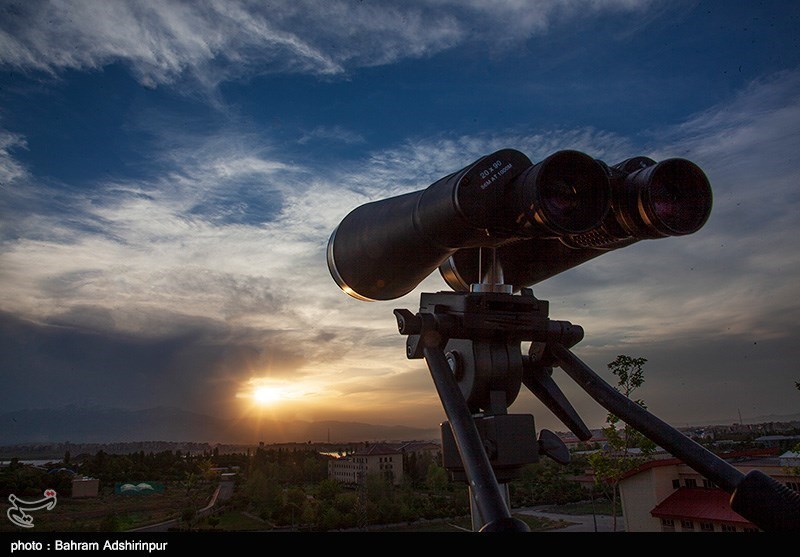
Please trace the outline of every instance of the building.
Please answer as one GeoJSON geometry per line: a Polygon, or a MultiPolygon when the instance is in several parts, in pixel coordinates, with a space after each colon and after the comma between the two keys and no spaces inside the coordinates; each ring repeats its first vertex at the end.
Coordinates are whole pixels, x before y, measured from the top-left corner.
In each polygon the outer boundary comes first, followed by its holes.
{"type": "MultiPolygon", "coordinates": [[[[782,466],[787,467],[800,467],[800,451],[788,451],[780,455],[779,459],[782,466]]],[[[800,489],[797,490],[800,491],[800,489]]]]}
{"type": "Polygon", "coordinates": [[[756,443],[764,447],[784,449],[790,449],[794,446],[800,444],[800,435],[769,435],[765,436],[761,436],[755,439],[756,443]]]}
{"type": "Polygon", "coordinates": [[[426,455],[437,457],[440,455],[442,449],[440,444],[429,441],[412,441],[400,445],[397,447],[400,452],[406,455],[410,455],[413,454],[417,456],[426,455]]]}
{"type": "Polygon", "coordinates": [[[607,448],[608,442],[602,429],[594,429],[590,431],[592,436],[589,440],[585,441],[580,440],[573,432],[557,432],[558,437],[562,440],[569,451],[592,451],[607,448]]]}
{"type": "Polygon", "coordinates": [[[414,466],[414,462],[424,462],[432,459],[441,462],[441,444],[429,441],[408,441],[410,442],[366,444],[354,451],[343,456],[336,456],[340,453],[325,453],[334,457],[328,464],[328,476],[346,485],[355,485],[364,481],[367,474],[377,473],[390,477],[395,485],[402,483],[410,473],[407,466],[414,466]]]}
{"type": "MultiPolygon", "coordinates": [[[[701,531],[727,532],[758,531],[757,527],[730,509],[730,495],[677,458],[650,461],[627,473],[619,483],[619,487],[626,532],[701,531]]],[[[745,475],[753,470],[759,470],[791,488],[800,491],[800,477],[795,470],[788,469],[775,453],[762,451],[727,455],[726,460],[745,475]]]]}
{"type": "Polygon", "coordinates": [[[355,452],[343,457],[333,459],[328,462],[328,476],[346,485],[357,485],[363,483],[368,475],[379,474],[392,480],[393,484],[398,485],[402,483],[404,474],[403,467],[403,453],[400,448],[387,444],[374,444],[360,449],[355,452]]]}

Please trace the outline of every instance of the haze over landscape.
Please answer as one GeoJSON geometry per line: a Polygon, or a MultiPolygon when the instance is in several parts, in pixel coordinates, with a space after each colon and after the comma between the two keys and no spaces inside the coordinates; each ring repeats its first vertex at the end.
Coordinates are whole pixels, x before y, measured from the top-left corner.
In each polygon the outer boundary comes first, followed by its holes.
{"type": "MultiPolygon", "coordinates": [[[[40,0],[0,3],[0,442],[66,441],[69,412],[144,412],[156,408],[218,420],[252,442],[263,440],[265,422],[351,422],[404,427],[404,438],[434,430],[444,414],[423,360],[408,360],[391,310],[419,307],[419,293],[447,289],[437,272],[403,299],[366,303],[345,295],[329,275],[325,255],[329,235],[348,212],[363,203],[417,190],[499,148],[515,148],[537,161],[560,149],[576,149],[612,164],[634,156],[689,158],[705,170],[714,190],[714,207],[705,227],[692,236],[646,241],[603,256],[533,287],[537,297],[550,301],[550,317],[579,323],[587,333],[573,352],[611,382],[605,366],[620,354],[647,358],[646,381],[639,394],[654,414],[674,425],[794,418],[800,413],[797,324],[800,320],[798,221],[800,214],[800,4],[782,1],[750,2],[649,0],[330,2],[51,2],[40,0]],[[32,409],[50,416],[31,434],[32,409]]],[[[602,426],[606,413],[557,369],[553,376],[590,427],[602,426]]],[[[510,411],[534,414],[538,428],[565,429],[529,392],[523,392],[510,411]]],[[[167,436],[168,419],[151,423],[145,437],[167,436]]],[[[131,426],[109,420],[126,439],[131,426]]]]}

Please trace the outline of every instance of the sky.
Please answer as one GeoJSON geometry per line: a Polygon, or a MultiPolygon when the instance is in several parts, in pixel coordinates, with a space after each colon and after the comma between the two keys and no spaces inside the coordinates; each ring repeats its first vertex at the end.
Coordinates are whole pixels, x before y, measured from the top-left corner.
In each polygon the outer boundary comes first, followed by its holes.
{"type": "MultiPolygon", "coordinates": [[[[536,162],[561,149],[576,149],[611,164],[636,156],[688,158],[705,170],[714,191],[714,206],[706,226],[691,236],[645,241],[614,251],[534,286],[536,297],[550,301],[550,318],[581,324],[586,335],[572,351],[612,384],[606,365],[620,354],[646,358],[645,383],[638,392],[653,413],[675,426],[745,421],[800,413],[798,323],[800,319],[800,37],[800,4],[783,1],[606,0],[214,1],[2,1],[0,7],[0,408],[4,411],[77,405],[137,409],[168,405],[230,419],[337,420],[429,428],[445,418],[424,360],[407,360],[392,310],[418,310],[420,293],[448,289],[437,272],[397,301],[364,302],[345,295],[330,276],[325,257],[329,235],[348,212],[364,203],[418,190],[500,148],[517,148],[536,162]]],[[[590,427],[602,427],[606,413],[557,368],[553,377],[590,427]]],[[[566,430],[532,394],[524,390],[508,411],[533,414],[538,427],[566,430]]]]}

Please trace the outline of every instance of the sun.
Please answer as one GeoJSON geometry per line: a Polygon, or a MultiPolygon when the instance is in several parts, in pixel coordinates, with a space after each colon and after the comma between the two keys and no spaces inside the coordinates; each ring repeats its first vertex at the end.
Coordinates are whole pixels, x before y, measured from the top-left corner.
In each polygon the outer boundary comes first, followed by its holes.
{"type": "Polygon", "coordinates": [[[260,405],[271,405],[289,398],[285,388],[270,386],[259,386],[254,389],[252,393],[252,398],[254,402],[260,405]]]}
{"type": "Polygon", "coordinates": [[[295,404],[313,395],[313,390],[307,385],[299,383],[270,379],[254,378],[249,380],[242,390],[236,396],[249,402],[252,407],[268,408],[276,408],[287,403],[295,404]]]}

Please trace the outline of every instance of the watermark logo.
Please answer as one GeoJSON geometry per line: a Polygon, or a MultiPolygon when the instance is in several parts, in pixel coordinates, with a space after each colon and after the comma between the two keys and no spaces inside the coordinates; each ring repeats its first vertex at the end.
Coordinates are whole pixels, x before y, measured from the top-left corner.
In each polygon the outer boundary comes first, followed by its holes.
{"type": "Polygon", "coordinates": [[[8,498],[12,505],[7,512],[7,516],[12,523],[20,527],[27,528],[31,528],[34,526],[33,521],[33,517],[25,511],[35,511],[43,509],[50,510],[56,507],[57,499],[57,495],[55,490],[51,489],[44,490],[44,498],[33,501],[27,501],[20,499],[12,493],[8,498]]]}

